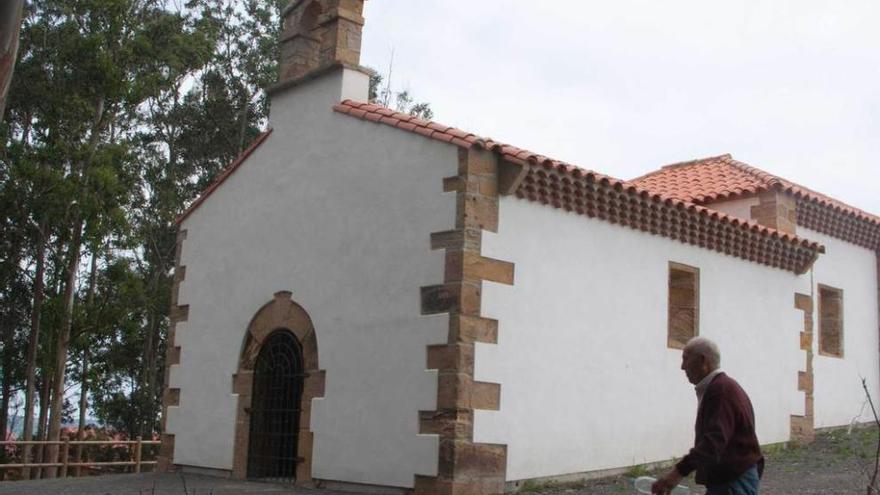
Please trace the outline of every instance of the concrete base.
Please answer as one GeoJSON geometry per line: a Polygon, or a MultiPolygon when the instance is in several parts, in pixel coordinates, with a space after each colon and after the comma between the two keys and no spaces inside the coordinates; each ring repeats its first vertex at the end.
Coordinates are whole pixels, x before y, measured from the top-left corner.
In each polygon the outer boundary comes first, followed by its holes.
{"type": "MultiPolygon", "coordinates": [[[[623,467],[552,476],[509,481],[505,482],[505,493],[517,492],[527,484],[534,485],[565,484],[611,477],[623,475],[631,471],[634,466],[623,467]]],[[[645,470],[650,471],[670,468],[675,463],[671,460],[638,465],[645,470]]]]}
{"type": "Polygon", "coordinates": [[[180,472],[186,474],[191,474],[226,479],[232,479],[232,474],[230,470],[217,469],[204,467],[174,464],[171,470],[175,472],[180,472]]]}
{"type": "Polygon", "coordinates": [[[330,490],[336,492],[341,492],[356,493],[374,495],[405,495],[411,493],[413,489],[398,487],[375,485],[356,483],[327,480],[313,480],[315,488],[330,490]]]}

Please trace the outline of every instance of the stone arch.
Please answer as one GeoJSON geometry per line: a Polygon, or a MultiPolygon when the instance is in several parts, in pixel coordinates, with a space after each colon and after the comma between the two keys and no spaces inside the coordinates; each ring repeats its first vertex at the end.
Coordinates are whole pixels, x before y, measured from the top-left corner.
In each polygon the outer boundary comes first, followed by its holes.
{"type": "Polygon", "coordinates": [[[273,300],[262,306],[250,321],[242,345],[237,373],[233,376],[233,393],[238,394],[237,411],[235,429],[233,467],[233,478],[244,479],[247,474],[247,462],[250,428],[250,411],[252,400],[254,365],[262,344],[266,337],[276,329],[287,329],[295,335],[302,347],[305,374],[301,404],[298,444],[298,455],[301,460],[296,465],[296,482],[299,486],[311,483],[313,434],[310,429],[312,399],[324,396],[325,372],[319,369],[317,339],[311,319],[304,309],[292,300],[290,291],[275,292],[273,300]]]}
{"type": "Polygon", "coordinates": [[[319,18],[323,13],[323,9],[321,3],[317,0],[312,0],[304,9],[300,23],[300,28],[303,33],[308,33],[315,29],[318,25],[319,18]]]}

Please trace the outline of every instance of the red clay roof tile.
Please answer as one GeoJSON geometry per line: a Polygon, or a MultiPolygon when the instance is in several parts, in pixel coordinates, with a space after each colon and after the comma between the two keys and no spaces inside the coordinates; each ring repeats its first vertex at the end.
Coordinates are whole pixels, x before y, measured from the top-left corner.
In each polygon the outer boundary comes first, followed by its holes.
{"type": "MultiPolygon", "coordinates": [[[[516,196],[659,235],[667,237],[757,262],[801,273],[810,267],[824,247],[817,243],[768,228],[750,220],[733,217],[665,192],[607,176],[506,144],[483,138],[461,130],[414,118],[406,126],[400,123],[391,126],[444,142],[450,142],[460,147],[477,147],[495,151],[505,160],[528,167],[529,173],[515,192],[516,196]]],[[[368,115],[377,115],[381,106],[346,100],[334,106],[336,112],[374,121],[370,117],[358,116],[354,109],[366,110],[368,115]]]]}
{"type": "Polygon", "coordinates": [[[686,201],[707,205],[716,202],[751,196],[769,190],[776,190],[794,196],[797,202],[798,225],[814,230],[872,249],[880,249],[880,217],[876,216],[815,191],[736,160],[729,154],[717,156],[668,165],[658,170],[634,179],[629,182],[650,190],[686,201]]]}
{"type": "Polygon", "coordinates": [[[392,126],[396,126],[402,122],[400,119],[395,118],[386,116],[379,120],[381,121],[381,122],[392,126]]]}

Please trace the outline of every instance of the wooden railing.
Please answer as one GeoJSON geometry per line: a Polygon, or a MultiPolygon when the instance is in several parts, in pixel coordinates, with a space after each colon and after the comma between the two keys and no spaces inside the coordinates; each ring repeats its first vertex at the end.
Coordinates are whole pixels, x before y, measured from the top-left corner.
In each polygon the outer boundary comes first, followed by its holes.
{"type": "Polygon", "coordinates": [[[0,449],[4,449],[10,445],[15,446],[34,445],[39,446],[60,445],[59,459],[55,462],[26,463],[14,463],[0,464],[0,469],[12,469],[47,468],[56,467],[60,468],[58,477],[66,477],[69,467],[128,466],[134,466],[134,473],[140,473],[143,466],[153,466],[157,464],[156,460],[146,461],[142,459],[144,445],[160,445],[162,441],[145,440],[138,436],[136,440],[74,440],[64,439],[57,441],[0,441],[0,449]],[[88,446],[90,445],[122,445],[134,447],[131,461],[111,461],[107,462],[85,461],[70,461],[70,446],[88,446]]]}

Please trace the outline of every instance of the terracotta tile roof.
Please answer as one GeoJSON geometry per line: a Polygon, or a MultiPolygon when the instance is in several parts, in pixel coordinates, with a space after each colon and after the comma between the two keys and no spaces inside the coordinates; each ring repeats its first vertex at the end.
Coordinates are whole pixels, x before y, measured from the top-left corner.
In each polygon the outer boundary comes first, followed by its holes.
{"type": "Polygon", "coordinates": [[[739,219],[676,197],[604,175],[451,127],[420,119],[376,105],[346,100],[334,106],[336,112],[397,128],[465,148],[478,147],[495,151],[501,159],[527,167],[528,173],[515,192],[515,196],[587,216],[596,218],[764,264],[802,273],[809,268],[824,248],[819,244],[768,228],[749,220],[739,219]]]}
{"type": "Polygon", "coordinates": [[[243,164],[246,160],[266,139],[272,133],[272,129],[260,134],[229,166],[224,169],[210,186],[174,221],[178,225],[194,211],[230,176],[243,164]]]}
{"type": "Polygon", "coordinates": [[[751,196],[766,191],[775,190],[793,195],[797,201],[798,225],[830,235],[872,249],[880,249],[880,218],[822,194],[734,159],[728,154],[669,165],[629,182],[634,185],[675,198],[703,205],[709,205],[714,202],[751,196]]]}

